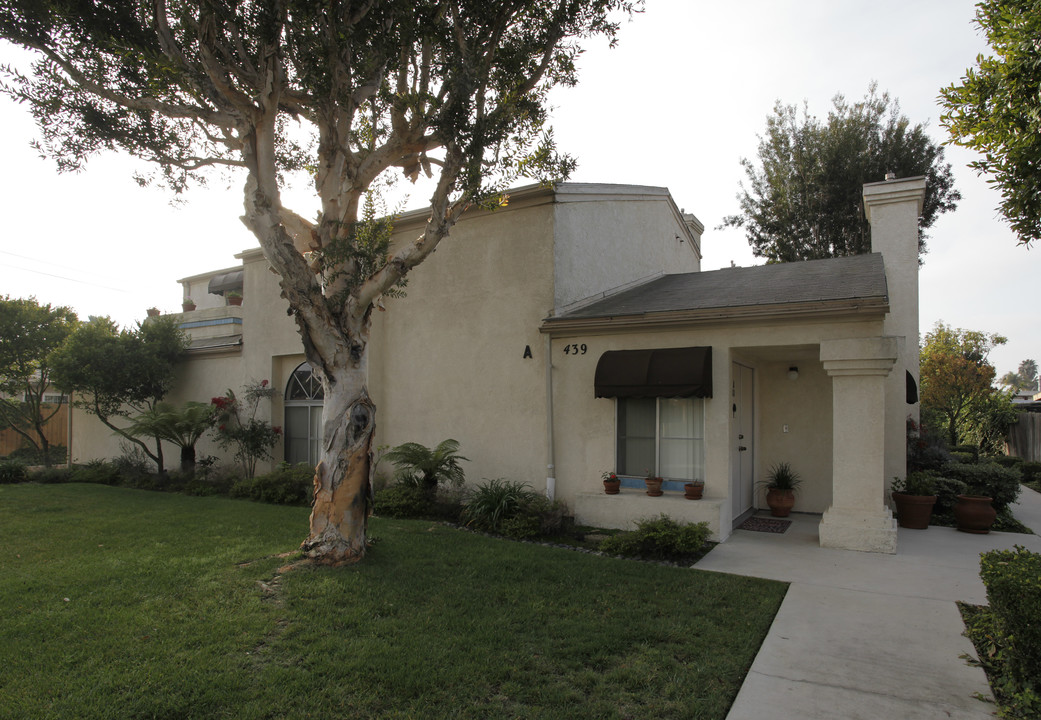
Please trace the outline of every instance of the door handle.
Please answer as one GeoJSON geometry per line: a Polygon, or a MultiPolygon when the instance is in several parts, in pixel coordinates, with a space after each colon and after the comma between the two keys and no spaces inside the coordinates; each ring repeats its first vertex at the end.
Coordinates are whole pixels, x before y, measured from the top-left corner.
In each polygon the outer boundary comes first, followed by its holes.
{"type": "Polygon", "coordinates": [[[741,451],[746,451],[747,449],[747,447],[743,446],[739,446],[738,450],[741,451]]]}

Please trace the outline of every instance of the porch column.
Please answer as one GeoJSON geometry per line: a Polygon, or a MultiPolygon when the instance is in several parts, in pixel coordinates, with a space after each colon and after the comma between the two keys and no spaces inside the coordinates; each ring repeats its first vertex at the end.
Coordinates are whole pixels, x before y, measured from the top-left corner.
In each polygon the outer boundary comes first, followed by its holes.
{"type": "Polygon", "coordinates": [[[824,369],[832,377],[833,399],[833,456],[832,505],[824,514],[819,529],[820,546],[874,552],[895,553],[897,540],[896,522],[884,500],[885,484],[885,382],[898,357],[898,341],[894,336],[821,341],[820,354],[824,369]]]}

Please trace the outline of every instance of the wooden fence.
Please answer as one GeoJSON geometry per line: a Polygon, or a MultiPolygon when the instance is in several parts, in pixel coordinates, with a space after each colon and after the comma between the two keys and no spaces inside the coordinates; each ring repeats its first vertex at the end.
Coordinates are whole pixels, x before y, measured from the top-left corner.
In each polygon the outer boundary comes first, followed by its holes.
{"type": "MultiPolygon", "coordinates": [[[[44,433],[51,446],[68,446],[68,418],[69,408],[68,404],[63,404],[44,427],[44,433]]],[[[24,438],[12,429],[8,428],[0,431],[0,457],[4,457],[28,444],[24,438]]],[[[52,411],[54,406],[44,404],[44,415],[52,411]]],[[[35,432],[30,430],[31,435],[35,432]]]]}
{"type": "Polygon", "coordinates": [[[1020,457],[1028,461],[1041,461],[1041,413],[1021,412],[1018,415],[1018,421],[1010,428],[1007,446],[1008,454],[1020,457]]]}

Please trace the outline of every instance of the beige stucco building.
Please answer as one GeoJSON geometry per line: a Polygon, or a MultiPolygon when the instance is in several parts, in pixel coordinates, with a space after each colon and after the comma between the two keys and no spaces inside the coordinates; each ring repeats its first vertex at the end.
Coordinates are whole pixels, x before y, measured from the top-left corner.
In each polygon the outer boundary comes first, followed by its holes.
{"type": "MultiPolygon", "coordinates": [[[[787,462],[805,479],[794,510],[821,514],[820,541],[825,546],[894,553],[897,532],[885,499],[887,480],[904,474],[906,418],[918,415],[912,394],[918,379],[918,219],[924,194],[924,178],[867,184],[863,198],[872,229],[872,254],[856,257],[700,272],[702,223],[680,210],[664,188],[578,184],[520,188],[500,210],[468,212],[430,258],[410,276],[406,298],[388,300],[373,321],[369,387],[377,407],[378,444],[393,445],[412,440],[431,446],[450,436],[461,442],[469,482],[500,477],[523,481],[566,502],[581,523],[617,528],[655,514],[708,522],[716,539],[725,539],[743,518],[765,503],[755,485],[775,463],[787,462]],[[641,484],[648,470],[666,478],[664,497],[647,497],[641,484]],[[604,495],[600,474],[614,470],[627,481],[620,495],[604,495]],[[703,500],[685,500],[681,485],[692,479],[705,480],[703,500]]],[[[296,328],[279,296],[278,281],[258,248],[235,256],[242,264],[180,281],[198,308],[180,316],[193,341],[170,401],[206,400],[249,379],[267,379],[284,391],[270,406],[271,421],[287,431],[276,458],[294,461],[313,459],[321,420],[320,388],[310,381],[296,328]],[[245,298],[241,307],[227,305],[224,294],[239,288],[245,298]]],[[[80,415],[72,447],[78,460],[118,452],[108,431],[80,415]]],[[[428,213],[414,211],[396,222],[396,237],[409,240],[420,232],[428,213]]],[[[220,454],[203,441],[201,452],[220,454]]]]}

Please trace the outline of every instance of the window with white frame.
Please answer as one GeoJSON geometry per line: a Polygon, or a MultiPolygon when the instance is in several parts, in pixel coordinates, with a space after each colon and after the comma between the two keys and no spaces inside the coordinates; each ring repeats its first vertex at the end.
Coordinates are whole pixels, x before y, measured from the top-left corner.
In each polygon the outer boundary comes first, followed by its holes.
{"type": "Polygon", "coordinates": [[[287,384],[285,399],[284,437],[285,461],[292,464],[305,463],[316,465],[318,461],[322,426],[322,414],[324,403],[324,391],[319,378],[315,376],[310,365],[305,362],[295,369],[287,384]]]}
{"type": "Polygon", "coordinates": [[[650,472],[670,480],[691,480],[704,478],[704,401],[700,398],[621,398],[617,398],[617,472],[622,475],[645,476],[650,472]]]}

